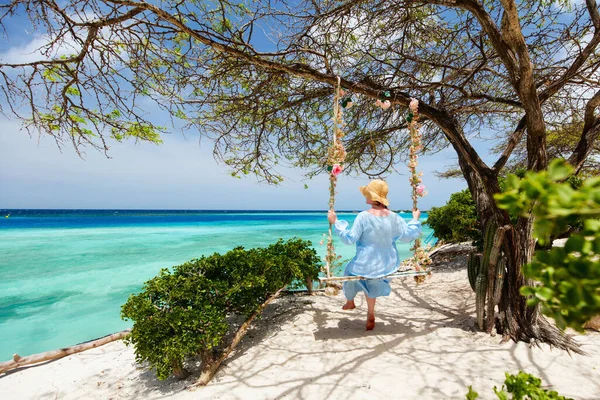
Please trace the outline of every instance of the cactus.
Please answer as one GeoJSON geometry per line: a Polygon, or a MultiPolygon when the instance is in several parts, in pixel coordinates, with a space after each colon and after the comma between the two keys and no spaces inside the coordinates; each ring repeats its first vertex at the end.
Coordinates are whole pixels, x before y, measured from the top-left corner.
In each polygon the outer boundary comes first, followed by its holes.
{"type": "Polygon", "coordinates": [[[493,309],[499,299],[503,282],[505,260],[499,260],[496,269],[496,275],[492,277],[491,282],[494,290],[488,295],[488,271],[490,267],[490,263],[495,263],[502,239],[503,234],[497,236],[498,226],[496,222],[490,222],[486,227],[484,238],[484,247],[482,256],[473,252],[468,256],[468,274],[469,282],[476,295],[476,304],[477,324],[482,331],[484,327],[486,298],[495,304],[488,304],[489,308],[493,309]]]}
{"type": "Polygon", "coordinates": [[[495,236],[498,229],[498,225],[493,222],[489,222],[486,228],[484,239],[483,259],[482,264],[483,269],[487,272],[487,268],[489,265],[490,259],[491,253],[492,255],[492,250],[495,244],[495,236]]]}
{"type": "Polygon", "coordinates": [[[506,259],[501,257],[498,261],[496,270],[496,274],[494,284],[494,289],[493,293],[494,301],[494,305],[498,305],[500,301],[504,279],[505,269],[506,263],[506,259]]]}
{"type": "Polygon", "coordinates": [[[484,319],[485,315],[485,308],[487,285],[487,277],[483,274],[479,274],[476,279],[476,307],[477,323],[480,329],[483,330],[484,319]]]}
{"type": "Polygon", "coordinates": [[[467,269],[468,273],[468,277],[470,285],[473,291],[475,291],[475,284],[476,278],[478,274],[481,263],[481,256],[474,251],[468,255],[468,264],[467,262],[468,267],[467,269]]]}
{"type": "Polygon", "coordinates": [[[487,277],[486,270],[483,264],[481,255],[474,252],[469,254],[468,261],[468,276],[471,287],[476,295],[476,304],[477,322],[480,329],[483,329],[483,323],[484,319],[487,285],[487,277]]]}

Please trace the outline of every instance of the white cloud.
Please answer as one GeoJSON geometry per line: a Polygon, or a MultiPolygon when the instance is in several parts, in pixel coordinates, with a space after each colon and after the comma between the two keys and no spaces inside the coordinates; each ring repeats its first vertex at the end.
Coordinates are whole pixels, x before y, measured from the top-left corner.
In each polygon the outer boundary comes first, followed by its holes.
{"type": "Polygon", "coordinates": [[[11,47],[0,55],[0,62],[10,64],[14,64],[29,63],[35,61],[48,59],[76,53],[82,48],[72,40],[66,40],[52,47],[48,47],[49,37],[44,35],[38,35],[33,37],[31,41],[24,45],[11,47]]]}

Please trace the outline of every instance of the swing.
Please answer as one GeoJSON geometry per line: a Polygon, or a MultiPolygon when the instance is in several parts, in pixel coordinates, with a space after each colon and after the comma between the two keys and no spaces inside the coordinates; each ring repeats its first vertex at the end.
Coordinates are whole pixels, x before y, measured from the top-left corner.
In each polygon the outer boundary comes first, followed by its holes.
{"type": "MultiPolygon", "coordinates": [[[[325,258],[325,277],[319,277],[320,281],[326,283],[358,280],[389,279],[412,276],[417,283],[422,283],[427,275],[432,275],[427,267],[431,262],[425,249],[421,248],[421,239],[416,239],[413,247],[414,255],[411,259],[403,261],[404,267],[391,274],[376,278],[367,278],[359,276],[333,276],[331,271],[333,263],[339,258],[335,253],[332,234],[332,223],[329,224],[327,243],[327,252],[325,258]]],[[[329,201],[329,209],[333,211],[335,202],[335,189],[337,182],[337,176],[343,169],[342,164],[347,156],[341,140],[344,134],[342,129],[343,125],[342,112],[340,108],[340,101],[344,108],[352,100],[345,98],[340,83],[341,79],[338,75],[336,85],[334,89],[334,118],[332,144],[328,152],[328,170],[330,174],[329,201]]],[[[412,190],[413,209],[417,209],[417,198],[425,195],[424,187],[420,185],[422,173],[417,173],[416,169],[417,163],[417,152],[422,149],[421,138],[417,125],[418,115],[418,101],[414,98],[409,105],[410,110],[406,119],[408,123],[411,140],[409,163],[409,168],[411,175],[410,179],[412,190]]],[[[384,109],[390,108],[389,100],[377,100],[377,105],[384,109]]],[[[390,94],[385,92],[387,98],[390,94]]],[[[374,151],[374,157],[378,154],[374,151]]],[[[363,170],[363,165],[359,167],[363,170]]],[[[371,173],[366,174],[371,177],[371,173]]]]}

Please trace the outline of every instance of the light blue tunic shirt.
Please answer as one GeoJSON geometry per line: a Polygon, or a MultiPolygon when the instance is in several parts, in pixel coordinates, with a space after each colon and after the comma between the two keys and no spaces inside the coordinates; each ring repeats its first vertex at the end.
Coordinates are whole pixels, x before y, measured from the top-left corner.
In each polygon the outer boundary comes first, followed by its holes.
{"type": "Polygon", "coordinates": [[[417,238],[421,235],[422,228],[420,222],[412,220],[407,224],[400,216],[393,212],[386,216],[376,216],[366,211],[358,214],[351,228],[348,228],[348,221],[337,220],[334,226],[336,234],[340,237],[342,242],[346,244],[356,243],[356,255],[346,266],[344,276],[362,276],[368,278],[376,278],[388,275],[398,270],[401,262],[395,244],[396,240],[407,243],[417,238]]]}

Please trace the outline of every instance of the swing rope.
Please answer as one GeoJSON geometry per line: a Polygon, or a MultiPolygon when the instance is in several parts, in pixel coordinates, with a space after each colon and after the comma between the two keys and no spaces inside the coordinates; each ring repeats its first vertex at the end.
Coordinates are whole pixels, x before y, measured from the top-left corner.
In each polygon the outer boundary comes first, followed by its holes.
{"type": "MultiPolygon", "coordinates": [[[[325,269],[326,277],[319,278],[321,282],[360,280],[367,279],[388,279],[399,277],[414,276],[416,283],[422,283],[430,272],[427,267],[431,262],[426,249],[422,248],[420,238],[416,239],[414,245],[411,249],[414,253],[413,257],[403,262],[406,267],[384,277],[376,278],[366,278],[358,276],[348,276],[342,277],[332,276],[332,270],[335,261],[339,260],[341,256],[336,255],[333,241],[332,224],[329,223],[327,242],[327,250],[325,258],[325,269]]],[[[346,153],[341,139],[344,135],[343,129],[344,127],[342,111],[340,101],[344,94],[340,84],[340,77],[338,76],[334,91],[332,146],[328,150],[328,169],[330,179],[329,194],[329,209],[334,211],[337,180],[337,176],[343,169],[342,165],[346,157],[346,153]]],[[[418,152],[422,149],[421,136],[418,123],[418,103],[417,99],[411,99],[407,119],[411,141],[409,161],[410,179],[412,190],[413,211],[417,209],[418,198],[426,195],[425,187],[421,183],[423,173],[416,170],[418,163],[418,152]]],[[[377,105],[383,104],[378,100],[377,105]]]]}
{"type": "MultiPolygon", "coordinates": [[[[328,168],[330,181],[329,190],[329,210],[334,210],[337,180],[337,176],[343,169],[342,165],[346,157],[346,153],[341,138],[345,135],[342,129],[344,125],[340,105],[340,100],[342,96],[342,91],[340,83],[341,79],[338,75],[334,91],[333,141],[328,153],[328,168]]],[[[341,257],[336,255],[333,242],[332,225],[330,222],[329,225],[327,243],[327,253],[325,258],[326,264],[326,276],[331,279],[331,270],[335,261],[339,260],[341,257]]]]}
{"type": "MultiPolygon", "coordinates": [[[[411,141],[409,152],[409,160],[410,182],[412,189],[412,200],[413,210],[418,210],[418,198],[426,195],[427,193],[422,183],[423,172],[417,172],[418,158],[418,152],[423,149],[422,142],[418,121],[418,100],[412,98],[409,107],[409,113],[406,119],[408,124],[411,141]]],[[[414,268],[416,272],[426,272],[423,274],[416,275],[414,278],[417,283],[422,283],[425,279],[425,275],[430,275],[430,271],[426,268],[431,264],[427,249],[421,247],[421,239],[417,238],[414,242],[413,251],[413,257],[410,263],[414,268]]]]}

